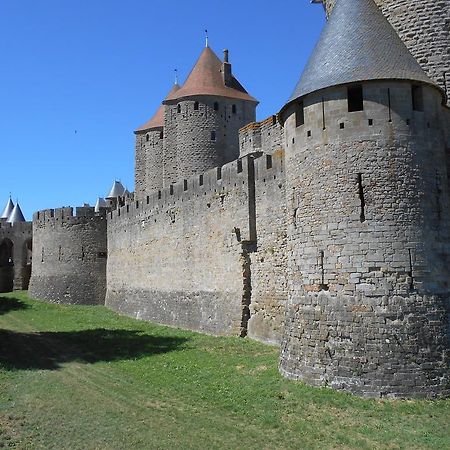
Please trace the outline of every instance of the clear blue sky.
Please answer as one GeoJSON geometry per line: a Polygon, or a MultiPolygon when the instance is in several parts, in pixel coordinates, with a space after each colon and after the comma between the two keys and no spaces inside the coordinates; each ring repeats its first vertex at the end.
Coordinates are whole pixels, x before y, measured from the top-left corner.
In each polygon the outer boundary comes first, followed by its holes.
{"type": "Polygon", "coordinates": [[[120,179],[130,190],[134,190],[134,129],[150,118],[172,85],[174,68],[178,68],[181,83],[185,79],[204,46],[204,29],[208,28],[210,47],[221,57],[223,48],[228,48],[234,74],[249,92],[259,100],[258,119],[262,119],[278,111],[292,91],[319,35],[325,19],[322,6],[310,4],[309,0],[249,1],[221,0],[0,0],[0,144],[1,154],[0,209],[4,206],[11,191],[14,202],[18,197],[26,218],[30,220],[33,212],[39,209],[95,203],[97,197],[106,195],[114,179],[120,179]]]}

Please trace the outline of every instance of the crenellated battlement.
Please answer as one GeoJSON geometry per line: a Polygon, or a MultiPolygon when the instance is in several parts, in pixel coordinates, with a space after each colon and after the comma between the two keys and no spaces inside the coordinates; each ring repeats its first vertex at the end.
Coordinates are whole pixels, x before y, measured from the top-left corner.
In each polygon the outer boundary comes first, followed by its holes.
{"type": "MultiPolygon", "coordinates": [[[[247,187],[249,180],[249,173],[253,171],[252,165],[255,158],[251,156],[248,156],[209,170],[199,175],[195,175],[185,180],[173,184],[166,188],[150,192],[145,198],[134,201],[108,213],[108,219],[114,221],[121,217],[128,217],[133,214],[144,212],[162,210],[179,202],[185,202],[198,197],[216,193],[220,196],[220,192],[231,190],[243,186],[247,187]]],[[[207,203],[205,200],[205,208],[207,208],[207,203]]]]}
{"type": "Polygon", "coordinates": [[[101,212],[96,213],[94,207],[88,207],[84,206],[82,207],[76,207],[74,212],[74,207],[64,207],[47,209],[36,212],[33,215],[33,223],[36,224],[42,225],[46,223],[69,223],[69,222],[73,224],[79,222],[85,223],[86,220],[101,221],[105,219],[106,215],[106,209],[99,211],[101,212]]]}
{"type": "Polygon", "coordinates": [[[273,115],[260,122],[253,122],[244,127],[239,130],[239,141],[240,157],[261,152],[272,153],[283,147],[283,137],[282,128],[277,115],[273,115]]]}

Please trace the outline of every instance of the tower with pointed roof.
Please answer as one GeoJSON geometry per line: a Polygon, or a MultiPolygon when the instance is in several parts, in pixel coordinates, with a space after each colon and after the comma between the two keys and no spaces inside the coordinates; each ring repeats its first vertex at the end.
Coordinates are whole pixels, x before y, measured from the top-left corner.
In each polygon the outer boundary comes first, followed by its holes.
{"type": "Polygon", "coordinates": [[[239,156],[239,143],[238,132],[240,128],[255,120],[257,100],[250,95],[233,75],[228,58],[228,51],[224,50],[224,60],[220,61],[210,47],[206,45],[184,84],[178,89],[171,92],[163,102],[164,106],[163,185],[167,186],[181,180],[234,160],[239,156]]]}
{"type": "Polygon", "coordinates": [[[0,292],[8,292],[14,289],[27,289],[31,273],[32,230],[32,223],[26,221],[18,202],[15,205],[11,198],[9,198],[0,218],[0,292]]]}
{"type": "MultiPolygon", "coordinates": [[[[447,91],[447,101],[449,101],[450,93],[450,54],[448,50],[450,46],[449,20],[450,16],[450,3],[446,0],[375,0],[375,2],[430,78],[434,80],[443,90],[447,91]]],[[[329,16],[337,0],[313,0],[314,3],[323,3],[329,16]]]]}
{"type": "MultiPolygon", "coordinates": [[[[163,149],[164,127],[164,106],[161,104],[152,118],[135,131],[136,138],[135,141],[135,190],[138,197],[140,198],[144,197],[145,193],[163,187],[163,149]]],[[[178,82],[176,81],[168,95],[169,97],[179,90],[178,82]]]]}
{"type": "Polygon", "coordinates": [[[288,238],[291,252],[288,265],[289,290],[284,339],[282,345],[280,369],[285,376],[317,385],[326,385],[366,396],[431,397],[449,394],[449,248],[450,236],[449,197],[443,124],[444,92],[424,72],[372,0],[338,0],[330,18],[292,96],[280,112],[285,132],[286,166],[286,187],[288,194],[288,238]]]}

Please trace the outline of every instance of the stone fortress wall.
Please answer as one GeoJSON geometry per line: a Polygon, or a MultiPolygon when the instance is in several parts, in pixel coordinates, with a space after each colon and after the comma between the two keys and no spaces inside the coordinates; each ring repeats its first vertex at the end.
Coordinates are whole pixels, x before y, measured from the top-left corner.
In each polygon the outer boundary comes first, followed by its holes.
{"type": "Polygon", "coordinates": [[[259,339],[279,343],[286,299],[282,287],[285,283],[283,270],[274,278],[268,276],[259,260],[266,254],[269,262],[279,259],[281,268],[285,257],[283,229],[274,217],[264,215],[272,202],[274,211],[280,208],[279,198],[284,197],[282,154],[273,157],[255,159],[250,155],[157,191],[150,192],[146,197],[124,206],[108,215],[108,252],[106,305],[120,312],[139,318],[214,334],[237,335],[250,335],[259,339]],[[265,195],[259,206],[255,199],[261,197],[261,188],[274,183],[273,195],[265,195]],[[252,318],[248,326],[250,301],[252,310],[252,318]],[[257,225],[265,239],[260,241],[257,225]],[[272,288],[274,296],[267,293],[272,288]]]}
{"type": "Polygon", "coordinates": [[[27,289],[31,273],[32,234],[32,222],[20,222],[12,224],[0,220],[0,292],[7,292],[13,290],[20,290],[27,289]]]}
{"type": "Polygon", "coordinates": [[[412,110],[411,82],[379,82],[363,83],[364,110],[349,113],[347,107],[347,86],[340,86],[304,97],[304,123],[296,123],[295,105],[286,114],[287,187],[293,195],[288,198],[288,240],[291,253],[288,276],[291,281],[285,333],[281,357],[281,370],[286,376],[318,385],[326,385],[368,396],[404,396],[413,391],[418,395],[448,394],[448,322],[450,290],[448,279],[450,223],[444,136],[439,118],[442,112],[441,97],[436,89],[423,86],[423,111],[412,110]]]}
{"type": "Polygon", "coordinates": [[[77,304],[104,304],[106,285],[107,236],[106,231],[107,224],[105,210],[96,214],[93,207],[82,207],[76,208],[76,215],[73,215],[73,207],[42,210],[33,215],[33,267],[29,290],[29,295],[34,298],[60,303],[77,304]]]}
{"type": "MultiPolygon", "coordinates": [[[[427,73],[447,94],[447,101],[450,101],[450,2],[446,0],[375,0],[375,2],[397,32],[413,55],[427,73]]],[[[334,7],[336,0],[323,0],[328,16],[334,7]]]]}
{"type": "MultiPolygon", "coordinates": [[[[164,101],[164,127],[136,131],[136,192],[106,214],[95,215],[91,209],[80,209],[74,218],[70,208],[43,211],[34,216],[33,272],[30,295],[52,301],[103,303],[114,310],[141,319],[218,335],[246,336],[282,347],[280,370],[286,376],[370,396],[427,396],[448,395],[448,274],[450,231],[448,162],[450,134],[449,110],[441,105],[438,90],[421,82],[368,80],[362,83],[361,110],[350,112],[347,83],[312,92],[276,116],[254,123],[255,101],[209,95],[187,96],[164,101]],[[420,108],[414,108],[413,93],[420,87],[420,108]]],[[[426,55],[440,55],[437,63],[430,57],[423,63],[441,84],[439,72],[446,64],[438,45],[426,55]]],[[[384,11],[396,12],[405,30],[408,23],[406,3],[402,0],[384,11]]],[[[210,58],[208,48],[201,57],[210,58]]],[[[433,13],[431,22],[441,20],[433,13]]]]}
{"type": "Polygon", "coordinates": [[[283,130],[276,115],[273,115],[260,122],[252,122],[239,130],[239,142],[240,156],[242,157],[248,154],[253,153],[264,152],[268,154],[272,154],[276,151],[284,148],[283,130]]]}

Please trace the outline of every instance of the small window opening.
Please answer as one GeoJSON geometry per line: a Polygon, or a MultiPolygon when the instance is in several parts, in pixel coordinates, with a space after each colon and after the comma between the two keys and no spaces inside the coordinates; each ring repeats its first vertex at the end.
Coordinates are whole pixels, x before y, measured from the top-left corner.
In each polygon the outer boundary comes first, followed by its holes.
{"type": "Polygon", "coordinates": [[[243,169],[242,165],[242,161],[243,160],[239,159],[237,161],[237,173],[241,173],[243,169]]]}
{"type": "Polygon", "coordinates": [[[222,169],[223,168],[219,167],[217,169],[217,180],[220,180],[222,177],[222,169]]]}
{"type": "Polygon", "coordinates": [[[357,86],[348,87],[347,93],[348,95],[348,111],[350,112],[361,111],[364,109],[363,104],[363,92],[362,85],[355,85],[357,86]]]}
{"type": "Polygon", "coordinates": [[[271,169],[272,167],[272,156],[270,155],[266,155],[266,169],[271,169]]]}
{"type": "Polygon", "coordinates": [[[310,137],[311,137],[312,133],[311,135],[311,130],[308,130],[307,132],[307,136],[310,137]]]}
{"type": "Polygon", "coordinates": [[[297,103],[295,112],[296,122],[296,127],[298,127],[304,124],[304,105],[303,101],[301,101],[297,103]]]}
{"type": "Polygon", "coordinates": [[[235,114],[236,114],[237,110],[236,106],[234,103],[232,106],[232,113],[235,114]]]}
{"type": "Polygon", "coordinates": [[[423,103],[423,91],[422,86],[418,85],[412,85],[411,87],[412,99],[412,106],[413,110],[418,111],[422,111],[424,110],[423,103]]]}
{"type": "Polygon", "coordinates": [[[183,182],[183,190],[186,191],[188,190],[188,182],[189,181],[185,180],[183,182]]]}
{"type": "Polygon", "coordinates": [[[218,111],[219,110],[219,106],[218,102],[214,102],[214,111],[218,111]]]}
{"type": "Polygon", "coordinates": [[[149,134],[146,134],[146,140],[148,143],[149,140],[149,136],[150,138],[149,134]]]}
{"type": "Polygon", "coordinates": [[[159,138],[162,139],[163,139],[163,131],[161,131],[159,135],[159,138]]]}
{"type": "Polygon", "coordinates": [[[340,123],[340,129],[344,129],[345,128],[345,124],[344,123],[340,123]]]}
{"type": "Polygon", "coordinates": [[[181,113],[181,106],[179,103],[177,106],[177,112],[180,113],[181,113]]]}
{"type": "Polygon", "coordinates": [[[204,181],[203,180],[203,174],[199,175],[199,185],[202,186],[203,186],[204,181]]]}
{"type": "Polygon", "coordinates": [[[373,119],[368,119],[368,124],[369,126],[373,126],[373,119]]]}
{"type": "Polygon", "coordinates": [[[194,110],[199,110],[199,103],[197,100],[194,104],[194,110]]]}
{"type": "Polygon", "coordinates": [[[216,139],[216,133],[215,131],[211,131],[211,133],[210,137],[211,141],[215,141],[216,139]]]}

